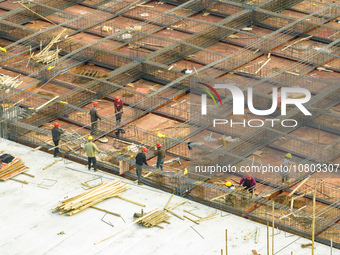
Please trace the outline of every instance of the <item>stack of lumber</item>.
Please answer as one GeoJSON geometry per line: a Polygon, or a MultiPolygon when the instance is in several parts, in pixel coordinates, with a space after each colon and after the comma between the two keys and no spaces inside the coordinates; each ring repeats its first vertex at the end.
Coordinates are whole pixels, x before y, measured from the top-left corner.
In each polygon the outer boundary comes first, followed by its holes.
{"type": "Polygon", "coordinates": [[[56,43],[60,42],[60,39],[62,35],[66,29],[63,29],[63,31],[53,38],[49,44],[42,50],[37,54],[36,55],[32,54],[31,57],[33,60],[39,63],[40,62],[48,64],[58,60],[58,55],[61,50],[62,49],[59,49],[51,50],[52,46],[56,43]]]}
{"type": "Polygon", "coordinates": [[[19,81],[17,80],[20,75],[13,77],[0,73],[0,84],[3,86],[0,88],[5,90],[5,93],[9,93],[10,89],[8,88],[16,88],[24,81],[19,81]]]}
{"type": "Polygon", "coordinates": [[[53,213],[59,210],[59,214],[67,213],[70,216],[75,214],[104,200],[108,198],[117,196],[124,191],[128,189],[129,185],[120,181],[121,180],[117,180],[113,182],[105,182],[82,193],[62,200],[59,202],[63,203],[51,209],[53,213]]]}
{"type": "MultiPolygon", "coordinates": [[[[147,227],[152,227],[156,226],[162,222],[163,222],[169,219],[171,216],[168,215],[164,212],[166,211],[155,211],[139,221],[138,222],[139,224],[144,226],[147,227]]],[[[160,227],[159,225],[158,227],[160,227]]]]}
{"type": "Polygon", "coordinates": [[[25,166],[23,161],[19,158],[17,158],[13,160],[10,165],[4,167],[4,165],[0,170],[0,180],[1,180],[5,181],[21,173],[28,167],[26,166],[25,166]]]}

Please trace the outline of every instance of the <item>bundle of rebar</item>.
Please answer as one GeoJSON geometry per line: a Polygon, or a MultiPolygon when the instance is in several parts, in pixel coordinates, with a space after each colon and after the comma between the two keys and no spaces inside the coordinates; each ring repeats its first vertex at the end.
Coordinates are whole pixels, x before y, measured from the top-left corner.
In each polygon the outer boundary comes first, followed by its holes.
{"type": "Polygon", "coordinates": [[[167,215],[165,211],[155,211],[143,219],[137,222],[140,224],[146,227],[152,227],[156,226],[162,222],[163,222],[170,218],[172,216],[167,215]]]}
{"type": "Polygon", "coordinates": [[[63,203],[51,209],[53,213],[59,210],[59,214],[67,213],[70,216],[80,212],[87,208],[92,206],[108,198],[117,196],[124,191],[128,189],[129,185],[120,181],[121,180],[117,180],[113,182],[105,182],[82,193],[59,201],[63,203]]]}
{"type": "Polygon", "coordinates": [[[0,170],[0,180],[6,181],[7,180],[14,176],[15,176],[23,172],[27,167],[21,159],[17,158],[9,165],[4,167],[3,166],[0,170]]]}

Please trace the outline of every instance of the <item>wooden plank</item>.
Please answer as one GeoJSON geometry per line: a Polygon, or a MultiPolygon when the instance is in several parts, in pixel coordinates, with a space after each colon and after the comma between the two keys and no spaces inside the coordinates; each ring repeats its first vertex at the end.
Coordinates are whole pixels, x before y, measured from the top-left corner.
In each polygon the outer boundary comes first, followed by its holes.
{"type": "Polygon", "coordinates": [[[302,181],[290,194],[287,195],[289,196],[293,195],[305,182],[312,176],[310,175],[302,181]]]}
{"type": "Polygon", "coordinates": [[[183,217],[195,223],[195,224],[199,224],[199,222],[197,222],[197,221],[190,218],[185,215],[183,217]]]}
{"type": "Polygon", "coordinates": [[[167,208],[170,202],[174,195],[175,194],[172,194],[165,207],[163,208],[167,208]]]}
{"type": "Polygon", "coordinates": [[[191,212],[184,209],[184,212],[186,212],[196,217],[201,218],[203,218],[191,212]]]}
{"type": "Polygon", "coordinates": [[[47,166],[42,169],[45,170],[50,167],[57,163],[58,162],[60,161],[58,160],[56,160],[47,166]]]}
{"type": "Polygon", "coordinates": [[[89,206],[92,208],[97,210],[102,211],[106,213],[108,213],[116,216],[121,217],[121,215],[117,213],[112,212],[104,209],[93,206],[89,206]]]}
{"type": "Polygon", "coordinates": [[[116,196],[116,197],[121,199],[135,204],[143,207],[146,207],[146,205],[139,203],[134,201],[120,196],[116,196]]]}
{"type": "Polygon", "coordinates": [[[169,208],[165,208],[165,210],[177,217],[183,220],[185,220],[183,217],[174,212],[170,209],[169,208]]]}

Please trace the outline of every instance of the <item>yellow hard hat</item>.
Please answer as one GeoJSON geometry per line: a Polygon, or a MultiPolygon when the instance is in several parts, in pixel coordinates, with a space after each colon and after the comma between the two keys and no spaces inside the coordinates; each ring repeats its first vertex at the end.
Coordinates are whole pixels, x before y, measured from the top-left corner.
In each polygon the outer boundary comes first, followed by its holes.
{"type": "Polygon", "coordinates": [[[292,154],[291,153],[287,153],[286,156],[288,158],[292,158],[292,154]]]}
{"type": "Polygon", "coordinates": [[[93,138],[90,134],[90,136],[88,136],[88,140],[93,140],[93,138]]]}
{"type": "Polygon", "coordinates": [[[225,185],[228,187],[231,187],[232,185],[233,184],[229,181],[227,181],[225,185]]]}

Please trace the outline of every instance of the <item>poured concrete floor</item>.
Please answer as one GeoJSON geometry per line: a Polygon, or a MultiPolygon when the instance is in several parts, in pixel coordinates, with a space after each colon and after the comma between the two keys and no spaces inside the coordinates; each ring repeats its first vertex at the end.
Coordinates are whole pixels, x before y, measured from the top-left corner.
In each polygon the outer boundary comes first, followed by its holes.
{"type": "MultiPolygon", "coordinates": [[[[153,228],[146,228],[135,224],[100,244],[94,246],[94,243],[112,234],[133,220],[133,214],[143,208],[145,212],[164,208],[171,194],[145,186],[136,186],[132,181],[120,179],[130,184],[130,189],[123,193],[122,196],[144,204],[144,208],[117,198],[110,198],[95,206],[121,214],[124,219],[90,208],[73,216],[61,215],[51,212],[51,208],[59,204],[59,200],[69,196],[83,192],[85,188],[81,183],[100,177],[105,181],[111,181],[120,178],[100,171],[96,173],[87,170],[85,166],[77,163],[72,163],[65,164],[62,160],[44,171],[43,168],[55,161],[52,155],[39,151],[33,152],[31,148],[5,140],[0,140],[0,149],[22,159],[29,168],[29,173],[35,175],[35,179],[25,175],[20,175],[15,178],[28,181],[27,185],[14,181],[0,182],[1,209],[0,254],[35,254],[126,254],[195,254],[200,255],[221,254],[221,249],[225,249],[225,230],[228,229],[228,255],[252,255],[252,249],[256,249],[259,254],[266,255],[266,226],[218,210],[219,215],[213,220],[205,221],[198,225],[188,220],[183,221],[173,215],[169,220],[171,224],[162,223],[165,229],[153,228]],[[259,241],[256,245],[254,236],[244,241],[245,235],[256,230],[258,225],[260,229],[259,241]],[[101,221],[103,215],[105,221],[112,223],[113,227],[101,221]],[[58,235],[62,231],[66,234],[58,235]]],[[[275,254],[287,254],[302,255],[311,254],[311,248],[301,248],[301,244],[311,243],[308,240],[282,231],[275,236],[275,254]]],[[[216,210],[195,202],[190,201],[173,210],[180,215],[186,215],[191,218],[195,217],[185,213],[184,209],[204,217],[216,212],[216,210]]],[[[325,255],[330,253],[330,247],[317,243],[315,253],[325,255]]],[[[175,196],[171,201],[170,206],[183,200],[183,198],[175,196]]],[[[333,255],[340,254],[340,250],[333,250],[333,255]]]]}

